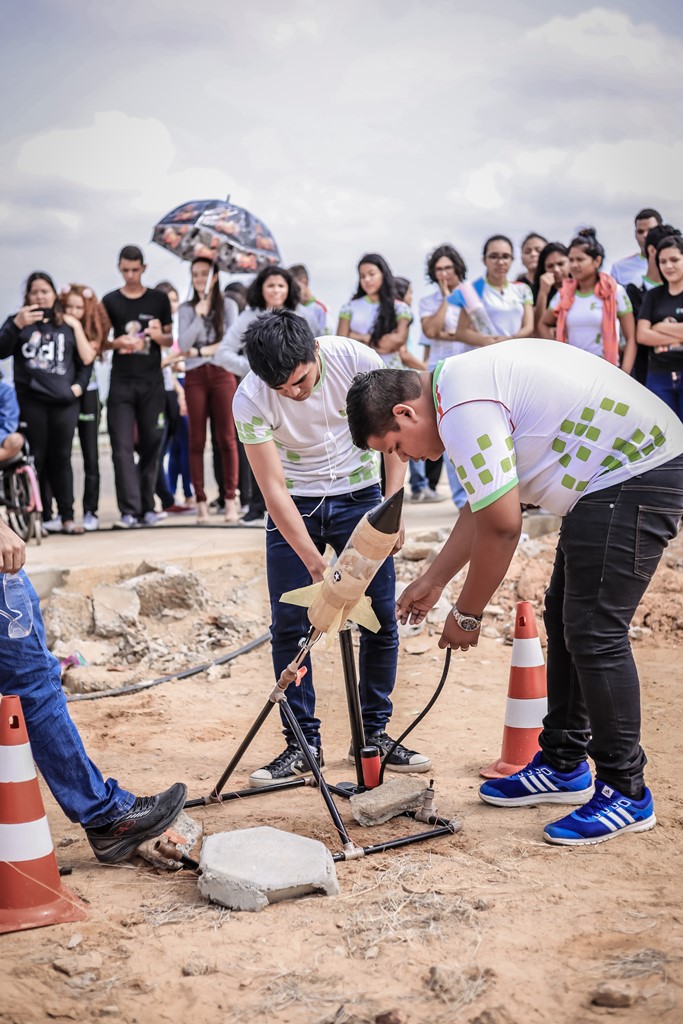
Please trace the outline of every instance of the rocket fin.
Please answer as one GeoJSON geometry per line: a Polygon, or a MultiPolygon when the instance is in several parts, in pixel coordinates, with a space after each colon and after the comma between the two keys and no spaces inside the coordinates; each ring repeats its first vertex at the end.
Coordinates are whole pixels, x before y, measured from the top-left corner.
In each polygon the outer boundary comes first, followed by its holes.
{"type": "Polygon", "coordinates": [[[331,647],[343,624],[348,616],[344,615],[344,611],[342,608],[330,624],[325,636],[325,649],[327,650],[331,647]]]}
{"type": "Polygon", "coordinates": [[[280,602],[287,603],[306,608],[310,607],[313,601],[320,591],[324,583],[320,582],[287,592],[281,595],[280,602]]]}
{"type": "Polygon", "coordinates": [[[379,632],[381,625],[373,610],[370,598],[364,594],[356,604],[347,613],[346,617],[375,633],[379,632]]]}

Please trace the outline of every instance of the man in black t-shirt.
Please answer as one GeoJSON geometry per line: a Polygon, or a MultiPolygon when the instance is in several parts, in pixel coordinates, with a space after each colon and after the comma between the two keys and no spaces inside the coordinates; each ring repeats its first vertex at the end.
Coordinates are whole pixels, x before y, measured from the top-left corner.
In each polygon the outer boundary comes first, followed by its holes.
{"type": "Polygon", "coordinates": [[[157,524],[159,517],[154,510],[154,493],[164,425],[165,394],[161,366],[161,348],[172,345],[171,323],[172,317],[168,296],[162,292],[146,288],[140,280],[146,268],[142,251],[136,246],[124,246],[119,255],[118,268],[124,279],[124,287],[106,294],[102,301],[112,323],[113,337],[106,345],[113,350],[111,381],[107,407],[107,417],[112,449],[117,499],[121,517],[113,526],[120,529],[157,524]],[[139,460],[136,466],[134,455],[137,447],[139,460]]]}

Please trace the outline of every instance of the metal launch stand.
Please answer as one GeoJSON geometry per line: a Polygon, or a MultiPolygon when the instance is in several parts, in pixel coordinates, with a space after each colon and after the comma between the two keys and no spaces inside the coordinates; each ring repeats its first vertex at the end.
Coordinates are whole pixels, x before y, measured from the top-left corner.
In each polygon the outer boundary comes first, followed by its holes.
{"type": "Polygon", "coordinates": [[[365,744],[359,688],[350,628],[347,623],[339,632],[340,650],[356,771],[356,782],[334,785],[327,783],[315,758],[311,753],[301,728],[286,698],[286,688],[294,681],[306,656],[322,634],[312,626],[306,636],[299,642],[299,653],[285,671],[213,789],[207,796],[187,801],[185,807],[190,808],[244,799],[305,786],[318,786],[342,845],[342,852],[333,854],[333,861],[351,860],[447,835],[453,835],[462,827],[457,820],[450,821],[427,810],[407,811],[403,814],[433,827],[428,830],[364,847],[357,846],[350,837],[333,798],[333,794],[346,799],[367,789],[364,782],[361,750],[365,744]],[[279,705],[313,775],[257,788],[252,788],[224,793],[223,789],[275,705],[279,705]]]}

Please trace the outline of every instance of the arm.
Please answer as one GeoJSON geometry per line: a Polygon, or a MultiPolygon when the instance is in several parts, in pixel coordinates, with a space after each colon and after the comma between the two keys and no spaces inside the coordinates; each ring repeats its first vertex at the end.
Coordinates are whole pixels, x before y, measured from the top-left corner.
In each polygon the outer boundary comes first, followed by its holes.
{"type": "Polygon", "coordinates": [[[172,323],[162,325],[159,319],[150,320],[145,332],[149,338],[161,348],[171,347],[173,343],[172,332],[172,323]]]}
{"type": "Polygon", "coordinates": [[[551,289],[554,285],[555,281],[552,272],[547,272],[542,274],[539,280],[539,288],[534,311],[534,316],[535,330],[539,330],[541,320],[548,308],[548,299],[551,289]]]}
{"type": "Polygon", "coordinates": [[[630,312],[619,315],[619,323],[626,343],[623,354],[621,365],[622,370],[628,374],[632,371],[637,351],[634,313],[630,312]]]}
{"type": "Polygon", "coordinates": [[[449,340],[454,338],[445,329],[445,321],[448,308],[448,293],[443,293],[442,300],[436,312],[421,319],[422,330],[426,337],[435,340],[449,340]]]}
{"type": "Polygon", "coordinates": [[[213,350],[215,364],[240,377],[246,376],[250,368],[247,358],[241,352],[243,332],[249,320],[241,315],[230,327],[217,345],[202,347],[202,354],[208,354],[209,350],[213,350]]]}
{"type": "Polygon", "coordinates": [[[96,354],[92,345],[88,342],[81,324],[76,318],[68,315],[64,315],[64,323],[68,325],[73,330],[76,342],[78,355],[84,366],[88,367],[94,361],[96,354]]]}
{"type": "Polygon", "coordinates": [[[336,336],[344,337],[348,338],[351,337],[350,326],[350,321],[348,318],[339,316],[337,327],[336,336]]]}
{"type": "Polygon", "coordinates": [[[203,323],[201,317],[197,315],[195,310],[188,304],[183,303],[180,307],[178,315],[178,346],[184,354],[188,354],[191,348],[195,347],[201,343],[201,338],[203,334],[203,323]]]}
{"type": "MultiPolygon", "coordinates": [[[[407,343],[409,330],[410,322],[407,318],[403,317],[398,320],[396,329],[394,331],[384,335],[377,341],[376,350],[381,353],[385,354],[398,351],[407,343]]],[[[361,340],[365,336],[358,335],[357,340],[361,340]]]]}
{"type": "Polygon", "coordinates": [[[427,364],[419,359],[410,352],[407,346],[405,346],[399,350],[399,354],[402,364],[407,368],[423,371],[427,369],[427,364]]]}
{"type": "Polygon", "coordinates": [[[264,498],[268,513],[282,535],[307,568],[314,582],[321,582],[327,564],[310,537],[300,514],[287,490],[282,466],[273,440],[257,444],[246,444],[245,448],[250,465],[264,498]]]}
{"type": "Polygon", "coordinates": [[[554,340],[554,329],[556,325],[557,318],[555,309],[547,309],[541,318],[538,326],[540,336],[550,340],[554,340]]]}
{"type": "Polygon", "coordinates": [[[653,324],[648,319],[638,319],[636,336],[638,344],[653,348],[666,347],[672,344],[683,344],[683,324],[666,323],[660,322],[653,324]],[[668,328],[674,328],[670,332],[668,328]]]}
{"type": "Polygon", "coordinates": [[[514,334],[509,337],[512,339],[526,338],[532,336],[534,329],[534,310],[533,305],[525,302],[523,309],[523,316],[522,323],[519,330],[514,334]]]}
{"type": "Polygon", "coordinates": [[[502,336],[492,336],[484,335],[473,329],[470,317],[464,308],[460,313],[456,330],[455,338],[457,340],[476,347],[483,347],[497,342],[502,339],[502,336]]]}
{"type": "Polygon", "coordinates": [[[24,543],[1,518],[0,521],[0,568],[3,573],[13,574],[19,571],[25,563],[26,552],[24,543]]]}

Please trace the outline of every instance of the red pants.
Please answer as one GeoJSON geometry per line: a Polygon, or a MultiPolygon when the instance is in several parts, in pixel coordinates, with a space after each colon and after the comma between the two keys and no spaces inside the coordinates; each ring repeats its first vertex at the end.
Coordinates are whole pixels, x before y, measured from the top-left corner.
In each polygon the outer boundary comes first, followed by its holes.
{"type": "Polygon", "coordinates": [[[237,382],[234,375],[219,367],[207,363],[186,373],[185,380],[185,393],[188,413],[189,433],[189,456],[191,477],[197,502],[207,501],[204,486],[204,454],[206,443],[207,418],[211,417],[216,442],[221,454],[226,499],[235,498],[238,475],[238,455],[236,435],[232,411],[232,404],[237,382]]]}

